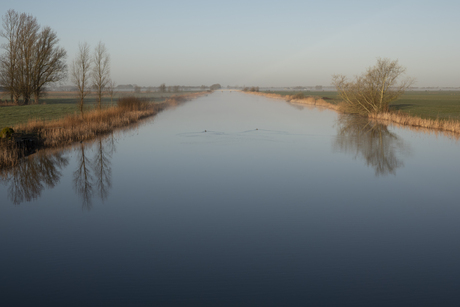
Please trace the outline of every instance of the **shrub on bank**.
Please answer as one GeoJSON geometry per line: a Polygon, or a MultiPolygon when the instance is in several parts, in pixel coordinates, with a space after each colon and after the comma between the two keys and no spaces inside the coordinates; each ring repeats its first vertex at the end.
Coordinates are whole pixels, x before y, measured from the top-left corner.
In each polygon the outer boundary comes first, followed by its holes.
{"type": "Polygon", "coordinates": [[[292,96],[292,99],[303,99],[307,97],[303,94],[305,93],[299,92],[301,93],[298,93],[292,96]]]}
{"type": "Polygon", "coordinates": [[[2,129],[0,133],[0,138],[10,138],[11,136],[14,132],[14,130],[13,129],[9,127],[6,127],[2,129]]]}

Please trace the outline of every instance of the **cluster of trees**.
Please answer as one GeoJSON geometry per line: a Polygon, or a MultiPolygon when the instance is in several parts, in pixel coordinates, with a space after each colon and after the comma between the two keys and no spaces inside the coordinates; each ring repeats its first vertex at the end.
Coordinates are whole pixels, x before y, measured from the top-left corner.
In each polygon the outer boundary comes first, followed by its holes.
{"type": "Polygon", "coordinates": [[[406,69],[398,64],[397,60],[384,59],[378,58],[376,65],[367,69],[367,71],[360,76],[356,76],[354,80],[349,81],[345,75],[333,75],[333,83],[337,90],[340,98],[344,101],[344,111],[357,114],[365,115],[371,113],[378,113],[388,111],[390,103],[399,98],[416,80],[409,78],[402,80],[400,77],[404,74],[406,69]]]}
{"type": "Polygon", "coordinates": [[[216,90],[221,89],[221,85],[219,84],[214,84],[210,86],[210,90],[216,90]]]}
{"type": "Polygon", "coordinates": [[[259,88],[258,86],[256,87],[252,86],[254,87],[245,87],[244,86],[243,91],[250,92],[259,92],[259,88]]]}
{"type": "MultiPolygon", "coordinates": [[[[67,52],[58,45],[59,41],[55,32],[49,27],[41,27],[34,16],[23,13],[19,13],[10,9],[3,17],[3,29],[0,34],[7,41],[0,47],[5,51],[0,56],[0,86],[10,94],[11,101],[18,105],[22,97],[22,103],[26,105],[32,102],[38,104],[40,97],[44,94],[47,85],[65,80],[69,69],[66,63],[67,52]]],[[[104,95],[109,95],[113,99],[115,83],[110,77],[110,57],[104,44],[99,42],[91,55],[88,43],[79,44],[79,51],[76,57],[72,62],[70,68],[71,81],[78,89],[79,104],[80,110],[83,114],[84,99],[91,89],[95,90],[98,109],[101,108],[102,99],[104,95]]]]}
{"type": "Polygon", "coordinates": [[[177,85],[173,86],[169,86],[167,87],[164,82],[163,84],[160,85],[158,89],[159,91],[159,92],[163,93],[167,92],[171,92],[175,93],[180,92],[180,86],[177,85]]]}
{"type": "Polygon", "coordinates": [[[67,72],[66,58],[67,54],[65,50],[58,46],[59,40],[55,32],[49,27],[41,27],[38,23],[35,17],[24,13],[20,14],[13,10],[8,10],[3,17],[3,29],[0,33],[0,36],[6,39],[6,43],[2,44],[1,47],[4,51],[0,56],[0,85],[9,93],[12,102],[19,104],[21,96],[24,104],[30,104],[32,96],[34,97],[34,102],[38,104],[40,96],[44,93],[45,86],[51,83],[60,81],[66,78],[67,72]]]}

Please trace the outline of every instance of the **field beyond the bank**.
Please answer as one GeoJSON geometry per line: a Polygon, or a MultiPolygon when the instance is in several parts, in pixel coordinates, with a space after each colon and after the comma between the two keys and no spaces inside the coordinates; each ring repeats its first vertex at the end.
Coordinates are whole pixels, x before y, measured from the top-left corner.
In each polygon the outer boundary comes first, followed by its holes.
{"type": "MultiPolygon", "coordinates": [[[[69,115],[79,113],[77,102],[77,92],[49,92],[46,97],[42,98],[39,105],[15,106],[0,106],[0,130],[4,127],[12,127],[26,123],[30,120],[40,120],[49,121],[59,119],[69,115]]],[[[116,92],[113,97],[113,101],[108,97],[103,97],[103,107],[108,107],[116,104],[118,98],[126,96],[135,96],[141,98],[153,99],[154,103],[164,102],[170,96],[187,94],[192,92],[164,93],[156,92],[146,93],[120,92],[116,92]]],[[[89,94],[85,100],[85,111],[90,111],[96,108],[96,94],[89,94]]],[[[6,93],[0,93],[0,100],[10,99],[6,93]]]]}
{"type": "MultiPolygon", "coordinates": [[[[401,98],[390,104],[390,111],[398,111],[426,119],[437,119],[446,120],[450,119],[460,121],[460,91],[407,91],[401,98]]],[[[332,104],[337,104],[341,101],[336,91],[270,91],[270,93],[278,94],[283,96],[294,95],[302,93],[306,96],[312,96],[317,98],[321,98],[332,104]]]]}

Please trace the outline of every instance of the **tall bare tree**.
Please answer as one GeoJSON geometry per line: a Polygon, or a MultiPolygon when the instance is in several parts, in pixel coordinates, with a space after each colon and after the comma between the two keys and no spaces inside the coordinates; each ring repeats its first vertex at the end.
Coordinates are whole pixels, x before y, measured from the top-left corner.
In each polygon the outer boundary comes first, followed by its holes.
{"type": "Polygon", "coordinates": [[[65,63],[66,53],[64,49],[57,46],[58,40],[55,32],[48,27],[43,28],[40,32],[40,27],[35,17],[24,13],[20,14],[10,9],[3,17],[3,29],[0,33],[0,36],[5,38],[8,41],[1,46],[6,52],[0,56],[0,85],[6,88],[10,95],[12,101],[19,103],[19,97],[23,97],[24,104],[29,104],[31,96],[35,95],[35,102],[38,103],[38,98],[43,91],[46,84],[54,82],[60,81],[66,77],[66,71],[67,67],[65,63]]]}
{"type": "Polygon", "coordinates": [[[79,108],[82,116],[83,116],[84,106],[84,100],[89,91],[89,81],[91,65],[91,58],[88,44],[85,42],[79,44],[79,51],[76,57],[73,61],[71,65],[71,81],[78,88],[79,108]]]}
{"type": "Polygon", "coordinates": [[[59,41],[55,32],[49,27],[45,27],[39,34],[34,50],[34,61],[32,75],[32,79],[35,103],[38,104],[40,96],[43,94],[44,85],[51,83],[58,82],[66,78],[67,74],[67,65],[65,61],[67,54],[65,50],[57,45],[59,41]]]}
{"type": "Polygon", "coordinates": [[[406,69],[398,64],[398,60],[392,61],[389,59],[384,59],[378,58],[376,66],[368,68],[366,73],[355,77],[354,81],[350,81],[343,75],[333,75],[333,83],[337,90],[340,97],[345,103],[345,111],[352,113],[364,114],[384,112],[387,111],[391,102],[397,99],[413,84],[414,80],[410,78],[400,81],[400,77],[405,73],[406,69]]]}
{"type": "Polygon", "coordinates": [[[91,77],[93,85],[96,91],[97,102],[99,110],[101,108],[102,98],[104,93],[107,86],[110,81],[110,57],[107,50],[105,46],[101,41],[95,48],[94,53],[92,60],[93,64],[91,77]]]}
{"type": "Polygon", "coordinates": [[[3,29],[0,33],[0,36],[6,39],[7,43],[2,44],[1,46],[6,52],[0,56],[0,85],[4,87],[10,95],[11,101],[15,101],[16,105],[19,101],[20,93],[20,89],[18,85],[18,77],[16,73],[18,65],[18,59],[19,47],[18,43],[19,25],[19,14],[13,10],[8,10],[2,20],[3,29]]]}
{"type": "Polygon", "coordinates": [[[23,99],[25,105],[29,104],[32,95],[34,91],[33,84],[33,78],[32,78],[34,66],[35,46],[38,36],[39,29],[40,27],[36,19],[33,16],[22,13],[19,18],[20,28],[18,38],[19,49],[18,60],[19,65],[17,72],[19,75],[19,79],[20,89],[23,99]]]}

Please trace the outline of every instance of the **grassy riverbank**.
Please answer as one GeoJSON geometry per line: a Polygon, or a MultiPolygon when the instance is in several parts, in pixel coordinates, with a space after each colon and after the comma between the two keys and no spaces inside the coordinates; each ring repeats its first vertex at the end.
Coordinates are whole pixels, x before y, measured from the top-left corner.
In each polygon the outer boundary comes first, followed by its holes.
{"type": "MultiPolygon", "coordinates": [[[[134,98],[133,101],[115,106],[104,108],[100,110],[94,110],[84,113],[84,117],[77,113],[77,114],[68,115],[60,119],[51,121],[37,120],[30,120],[26,123],[14,126],[15,134],[8,140],[3,139],[0,145],[0,168],[16,165],[21,157],[26,155],[22,135],[32,135],[37,139],[35,147],[46,148],[60,148],[78,142],[86,141],[111,132],[116,129],[130,125],[139,121],[144,118],[155,115],[162,110],[171,106],[175,106],[189,100],[205,94],[205,92],[195,92],[197,93],[187,94],[171,97],[162,102],[158,103],[146,102],[146,100],[134,98]]],[[[30,152],[30,146],[28,145],[27,152],[30,152]]]]}
{"type": "MultiPolygon", "coordinates": [[[[427,129],[431,129],[450,133],[454,133],[457,138],[460,134],[460,91],[440,91],[438,92],[407,92],[399,99],[390,105],[390,112],[375,114],[368,114],[369,118],[385,121],[399,125],[427,129]]],[[[321,106],[341,112],[342,110],[340,100],[336,92],[301,92],[305,97],[296,92],[260,92],[258,93],[251,93],[273,98],[283,99],[293,103],[321,106]],[[322,95],[312,95],[320,93],[322,95]]]]}
{"type": "MultiPolygon", "coordinates": [[[[401,113],[426,119],[437,120],[437,119],[446,120],[460,120],[460,91],[407,91],[398,99],[390,104],[390,111],[399,111],[401,113]]],[[[265,93],[276,94],[282,97],[291,97],[301,94],[318,99],[322,99],[333,105],[337,105],[341,101],[336,91],[275,91],[273,92],[263,92],[265,93]]]]}
{"type": "MultiPolygon", "coordinates": [[[[41,99],[39,105],[15,106],[0,106],[0,129],[7,126],[12,127],[28,122],[30,120],[36,120],[51,121],[65,117],[79,112],[77,102],[76,93],[72,92],[49,92],[47,96],[41,99]]],[[[152,92],[150,93],[143,93],[135,94],[136,97],[149,99],[156,103],[161,103],[173,96],[191,94],[195,92],[166,93],[152,92]]],[[[113,99],[106,97],[103,100],[103,105],[106,107],[114,106],[119,98],[128,95],[133,95],[133,92],[115,92],[113,99]]],[[[90,111],[94,109],[96,105],[96,94],[89,94],[85,100],[85,111],[90,111]]],[[[10,99],[5,93],[0,93],[0,100],[10,99]]]]}

